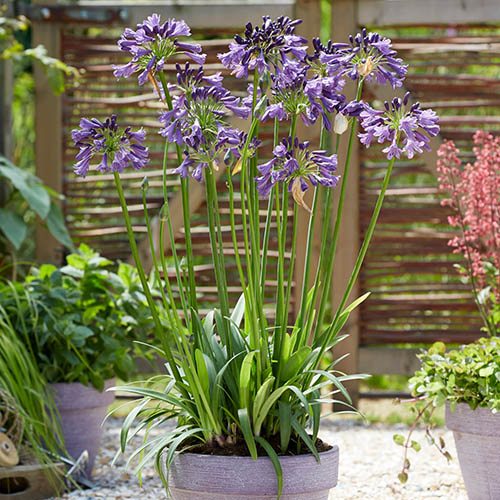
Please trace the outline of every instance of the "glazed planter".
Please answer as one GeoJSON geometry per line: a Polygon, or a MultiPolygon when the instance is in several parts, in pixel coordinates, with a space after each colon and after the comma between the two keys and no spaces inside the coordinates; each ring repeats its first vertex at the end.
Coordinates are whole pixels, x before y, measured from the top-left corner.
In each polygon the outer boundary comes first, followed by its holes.
{"type": "Polygon", "coordinates": [[[105,391],[116,383],[113,378],[105,383],[104,391],[100,392],[92,387],[85,386],[79,383],[61,383],[51,384],[54,394],[55,402],[60,416],[62,432],[66,448],[69,454],[73,459],[77,459],[83,451],[88,450],[89,460],[85,469],[86,475],[90,478],[95,459],[99,449],[102,437],[102,424],[109,406],[114,401],[114,393],[105,391]]]}
{"type": "MultiPolygon", "coordinates": [[[[272,500],[277,498],[277,482],[275,470],[270,459],[266,457],[259,457],[256,461],[249,457],[204,455],[191,453],[177,454],[169,473],[170,499],[175,500],[272,500]]],[[[328,500],[330,489],[336,486],[338,476],[339,448],[335,446],[329,450],[320,454],[321,462],[319,464],[311,454],[280,457],[283,473],[283,491],[282,500],[328,500]]]]}
{"type": "Polygon", "coordinates": [[[495,414],[487,408],[478,408],[472,411],[467,404],[458,404],[454,412],[451,411],[449,405],[446,406],[446,425],[453,432],[457,453],[469,500],[500,500],[500,413],[495,414]]]}

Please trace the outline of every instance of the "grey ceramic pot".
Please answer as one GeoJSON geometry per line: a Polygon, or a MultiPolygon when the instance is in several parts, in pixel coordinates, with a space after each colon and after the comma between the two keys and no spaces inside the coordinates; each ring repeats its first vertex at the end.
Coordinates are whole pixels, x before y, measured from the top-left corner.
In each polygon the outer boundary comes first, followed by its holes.
{"type": "Polygon", "coordinates": [[[114,393],[105,391],[116,383],[114,379],[106,382],[104,391],[100,392],[92,387],[85,386],[79,383],[61,383],[51,384],[56,404],[61,420],[62,432],[66,448],[70,456],[77,459],[85,449],[89,452],[89,460],[85,470],[89,479],[100,446],[102,435],[102,423],[107,413],[107,409],[114,399],[114,393]]]}
{"type": "Polygon", "coordinates": [[[447,404],[446,411],[446,425],[453,433],[459,461],[469,500],[500,500],[500,413],[494,414],[491,410],[484,408],[473,410],[466,404],[459,404],[453,413],[447,404]]]}
{"type": "MultiPolygon", "coordinates": [[[[171,467],[169,477],[170,493],[172,500],[272,500],[277,498],[277,482],[275,470],[269,458],[265,457],[254,460],[250,457],[216,456],[186,453],[177,455],[171,467]]],[[[312,454],[280,457],[283,473],[283,500],[328,500],[330,489],[336,486],[338,476],[339,448],[335,445],[333,448],[320,454],[321,460],[318,464],[312,454]]]]}

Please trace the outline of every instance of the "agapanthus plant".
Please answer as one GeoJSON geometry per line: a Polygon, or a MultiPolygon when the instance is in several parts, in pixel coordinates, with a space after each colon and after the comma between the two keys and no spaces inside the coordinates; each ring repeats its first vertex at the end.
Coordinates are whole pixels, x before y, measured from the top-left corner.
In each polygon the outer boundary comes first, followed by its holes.
{"type": "Polygon", "coordinates": [[[430,137],[436,136],[439,132],[438,118],[433,110],[421,110],[419,102],[409,105],[410,94],[406,93],[403,99],[395,98],[390,102],[384,102],[385,110],[376,110],[368,105],[364,105],[364,109],[360,114],[360,123],[365,132],[360,135],[360,142],[368,147],[375,141],[389,144],[383,151],[389,159],[396,157],[400,158],[403,153],[410,159],[417,153],[430,150],[430,137]]]}
{"type": "Polygon", "coordinates": [[[500,138],[478,130],[474,136],[474,153],[476,158],[473,164],[468,164],[461,168],[460,152],[452,141],[445,142],[438,150],[439,159],[437,166],[440,190],[447,195],[442,202],[443,206],[450,207],[454,214],[447,218],[450,225],[460,233],[449,240],[449,244],[455,252],[463,255],[465,264],[459,268],[472,286],[474,297],[487,331],[491,335],[498,335],[500,328],[500,156],[500,138]]]}
{"type": "Polygon", "coordinates": [[[276,118],[281,121],[299,114],[306,125],[313,125],[321,116],[326,129],[331,131],[331,123],[329,117],[334,110],[339,110],[345,103],[346,98],[341,92],[345,82],[338,76],[317,76],[312,78],[307,74],[311,69],[310,65],[304,64],[299,67],[295,64],[289,64],[285,63],[280,71],[271,76],[272,81],[271,90],[271,101],[260,118],[264,121],[271,118],[276,118]]]}
{"type": "Polygon", "coordinates": [[[336,154],[328,156],[325,151],[309,151],[309,142],[299,142],[297,137],[283,139],[281,143],[273,149],[273,159],[257,167],[260,174],[256,179],[257,189],[261,195],[267,197],[276,184],[282,183],[287,185],[289,191],[293,193],[294,200],[300,205],[309,210],[304,201],[304,195],[310,185],[315,187],[319,185],[332,188],[337,185],[339,178],[335,173],[337,168],[337,158],[336,154]]]}
{"type": "Polygon", "coordinates": [[[80,122],[80,128],[72,131],[72,138],[75,144],[80,150],[76,156],[75,173],[85,177],[92,161],[97,155],[100,160],[97,169],[102,172],[122,172],[126,167],[131,166],[138,170],[144,167],[148,161],[148,148],[143,145],[146,135],[144,129],[133,132],[130,127],[119,128],[115,114],[103,121],[94,118],[90,119],[83,118],[80,122]]]}
{"type": "Polygon", "coordinates": [[[261,75],[278,69],[286,62],[296,62],[304,61],[307,55],[307,40],[295,33],[295,27],[303,21],[299,20],[292,20],[286,16],[282,16],[273,21],[270,17],[264,16],[262,25],[254,27],[251,23],[247,24],[243,36],[236,35],[230,45],[227,53],[219,55],[219,59],[226,68],[230,69],[237,78],[243,78],[257,70],[261,75]]]}
{"type": "MultiPolygon", "coordinates": [[[[375,137],[410,155],[428,146],[421,129],[431,136],[437,134],[436,116],[413,105],[407,111],[408,98],[379,113],[360,101],[364,81],[375,75],[380,83],[399,84],[406,71],[386,40],[374,34],[353,38],[355,47],[328,43],[308,57],[306,40],[294,33],[299,22],[282,17],[275,20],[265,17],[262,26],[247,25],[244,36],[237,36],[220,60],[238,78],[253,76],[247,97],[236,97],[225,87],[221,74],[205,75],[202,69],[178,65],[176,81],[169,84],[161,68],[174,53],[165,54],[162,61],[150,46],[153,31],[160,46],[166,36],[170,45],[179,31],[167,32],[155,15],[135,32],[126,29],[122,44],[134,57],[125,72],[142,69],[141,80],[150,79],[166,109],[159,116],[161,134],[165,139],[163,206],[160,213],[159,243],[155,243],[146,200],[147,182],[143,186],[143,206],[156,281],[168,273],[163,234],[168,231],[177,285],[176,294],[167,279],[162,299],[174,334],[166,336],[141,262],[117,167],[113,171],[132,251],[151,310],[168,373],[162,378],[155,378],[148,387],[132,386],[124,389],[144,397],[132,415],[140,423],[132,432],[132,416],[122,429],[122,448],[139,430],[150,430],[171,419],[177,419],[177,428],[164,431],[163,437],[147,440],[133,456],[143,455],[139,471],[149,457],[156,456],[158,469],[169,468],[177,452],[226,453],[234,447],[255,459],[264,453],[270,456],[278,474],[278,496],[282,487],[279,455],[296,454],[306,450],[320,460],[318,435],[322,402],[337,401],[339,392],[349,402],[343,382],[357,376],[341,374],[323,357],[341,338],[340,334],[351,313],[369,294],[347,305],[375,228],[397,155],[388,149],[389,162],[370,221],[351,276],[339,304],[328,320],[326,312],[331,290],[331,278],[348,182],[351,153],[355,144],[357,119],[365,127],[367,147],[375,137]],[[203,316],[201,296],[197,293],[190,226],[189,175],[204,184],[214,276],[218,297],[217,308],[203,316]],[[183,266],[175,244],[166,178],[170,143],[176,148],[177,160],[173,171],[180,176],[186,259],[183,266]],[[300,297],[294,322],[289,320],[297,242],[299,210],[306,210],[309,218],[300,297]],[[330,122],[337,133],[350,132],[345,162],[339,167],[337,155],[326,148],[330,122]],[[258,125],[262,118],[274,118],[273,157],[263,161],[258,125]],[[231,252],[224,237],[216,174],[226,176],[231,252]],[[307,125],[322,123],[319,145],[315,146],[297,136],[297,121],[301,115],[307,125]],[[230,300],[227,273],[229,260],[237,267],[242,295],[236,304],[230,300]],[[271,288],[268,279],[270,236],[276,227],[277,249],[276,287],[271,288]],[[358,79],[357,96],[352,102],[342,93],[344,74],[358,79]],[[313,262],[312,237],[323,205],[319,261],[313,262]],[[249,122],[243,131],[228,125],[229,112],[249,122]],[[263,302],[274,293],[274,310],[271,315],[263,302]],[[261,197],[268,198],[268,211],[261,213],[261,197]],[[336,214],[332,222],[334,192],[338,190],[336,214]],[[309,280],[313,263],[317,269],[313,280],[309,280]],[[289,216],[290,200],[293,204],[293,216],[289,216]],[[311,202],[305,200],[306,192],[311,193],[311,202]],[[288,117],[289,126],[279,122],[288,117]]],[[[116,133],[82,139],[79,135],[97,123],[92,120],[83,122],[83,131],[74,133],[81,151],[79,161],[93,154],[117,151],[116,133]]],[[[130,139],[126,132],[123,145],[127,150],[130,139]]],[[[189,30],[178,20],[182,35],[189,30]]],[[[77,173],[86,173],[78,162],[77,173]]]]}
{"type": "Polygon", "coordinates": [[[159,15],[153,14],[137,26],[135,31],[127,27],[118,43],[120,49],[131,54],[133,58],[127,64],[114,66],[114,75],[118,78],[122,77],[127,78],[138,71],[138,85],[143,85],[158,72],[161,72],[167,60],[176,55],[185,55],[198,64],[203,64],[206,57],[202,52],[200,44],[183,41],[179,37],[189,37],[191,33],[189,26],[182,20],[168,19],[162,23],[159,15]]]}
{"type": "Polygon", "coordinates": [[[328,67],[328,71],[345,75],[354,80],[365,79],[369,81],[373,80],[382,85],[389,83],[393,88],[401,87],[407,72],[407,67],[400,58],[396,57],[396,52],[392,47],[392,41],[376,33],[369,33],[364,28],[360,33],[349,37],[349,43],[332,43],[322,44],[319,39],[314,39],[315,52],[312,59],[328,67]]]}

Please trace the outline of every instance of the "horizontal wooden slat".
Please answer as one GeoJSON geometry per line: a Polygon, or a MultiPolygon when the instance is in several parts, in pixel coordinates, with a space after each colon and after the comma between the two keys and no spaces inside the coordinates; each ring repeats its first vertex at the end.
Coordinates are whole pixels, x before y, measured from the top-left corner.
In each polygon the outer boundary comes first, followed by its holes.
{"type": "Polygon", "coordinates": [[[419,25],[456,24],[478,23],[499,21],[500,17],[497,0],[489,0],[443,0],[357,0],[358,21],[360,25],[377,26],[419,25]]]}
{"type": "Polygon", "coordinates": [[[383,347],[361,347],[359,350],[359,372],[376,375],[377,374],[386,374],[409,375],[413,374],[419,367],[420,363],[417,357],[420,349],[403,349],[383,347]]]}

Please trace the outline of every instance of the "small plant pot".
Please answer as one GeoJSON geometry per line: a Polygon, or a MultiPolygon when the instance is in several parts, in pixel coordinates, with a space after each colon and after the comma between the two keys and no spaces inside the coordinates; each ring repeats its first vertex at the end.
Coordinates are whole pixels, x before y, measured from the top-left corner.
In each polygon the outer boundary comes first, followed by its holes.
{"type": "MultiPolygon", "coordinates": [[[[249,457],[204,455],[191,453],[183,453],[176,456],[169,472],[169,492],[172,500],[272,500],[277,498],[277,480],[275,471],[270,458],[260,456],[256,461],[249,457]]],[[[320,454],[321,462],[319,464],[311,454],[280,457],[283,473],[283,491],[282,500],[328,500],[330,489],[336,486],[338,476],[339,448],[335,446],[329,450],[320,454]]]]}
{"type": "Polygon", "coordinates": [[[446,406],[446,425],[453,432],[457,453],[469,500],[500,500],[500,413],[495,414],[487,408],[478,408],[474,411],[466,404],[458,404],[454,412],[451,411],[449,405],[446,406]]]}
{"type": "Polygon", "coordinates": [[[85,469],[86,475],[90,478],[96,456],[100,447],[102,436],[102,424],[109,406],[114,401],[114,393],[105,391],[114,385],[114,379],[106,381],[103,393],[98,391],[92,387],[88,387],[78,383],[61,383],[51,384],[54,394],[55,402],[60,416],[62,432],[66,449],[71,457],[76,460],[86,449],[89,455],[89,459],[85,469]]]}

